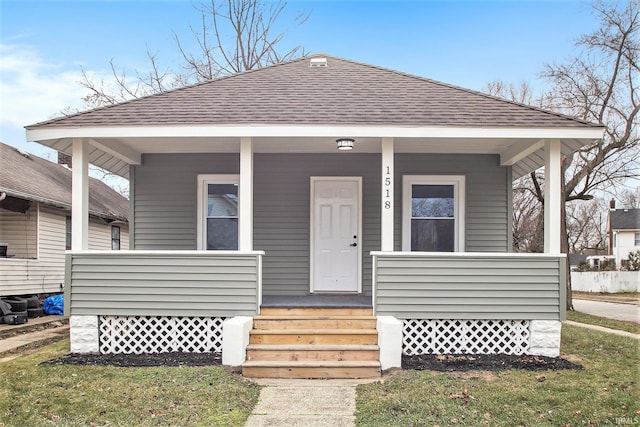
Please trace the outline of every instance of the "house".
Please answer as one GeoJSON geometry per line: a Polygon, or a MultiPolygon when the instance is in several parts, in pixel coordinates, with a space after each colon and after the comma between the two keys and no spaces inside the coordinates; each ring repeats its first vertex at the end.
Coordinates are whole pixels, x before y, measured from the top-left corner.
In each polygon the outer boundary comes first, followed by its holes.
{"type": "Polygon", "coordinates": [[[586,257],[586,262],[590,268],[597,269],[601,269],[614,270],[616,265],[616,261],[614,256],[610,255],[591,255],[586,257]]]}
{"type": "Polygon", "coordinates": [[[609,218],[610,230],[611,248],[610,252],[618,269],[628,262],[630,252],[636,251],[640,250],[640,209],[616,209],[612,200],[609,218]]]}
{"type": "Polygon", "coordinates": [[[412,75],[326,55],[312,56],[26,127],[28,139],[74,156],[73,250],[67,255],[66,309],[71,319],[72,352],[222,351],[223,364],[242,365],[246,376],[366,376],[399,365],[402,354],[439,353],[502,353],[559,355],[561,321],[565,318],[566,256],[560,253],[560,157],[601,139],[604,127],[412,75]],[[90,251],[87,242],[87,163],[94,164],[131,180],[131,251],[90,251]],[[511,248],[511,182],[541,166],[546,170],[545,254],[513,254],[511,248]]]}
{"type": "Polygon", "coordinates": [[[570,269],[570,271],[578,271],[581,265],[587,262],[587,255],[583,254],[575,253],[571,254],[568,254],[570,269]]]}
{"type": "MultiPolygon", "coordinates": [[[[0,296],[53,293],[62,291],[65,275],[65,250],[71,249],[71,171],[66,167],[27,153],[0,142],[0,296]]],[[[91,196],[88,206],[87,247],[94,250],[110,250],[128,247],[128,200],[99,180],[92,178],[88,180],[91,196]]]]}

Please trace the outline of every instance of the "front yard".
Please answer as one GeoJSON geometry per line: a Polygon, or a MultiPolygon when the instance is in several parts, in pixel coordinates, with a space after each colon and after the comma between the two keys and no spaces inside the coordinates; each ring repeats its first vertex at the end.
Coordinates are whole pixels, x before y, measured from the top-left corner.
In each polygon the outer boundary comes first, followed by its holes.
{"type": "Polygon", "coordinates": [[[102,426],[106,425],[125,426],[242,426],[257,401],[260,388],[221,367],[190,367],[128,368],[97,366],[39,365],[40,362],[52,359],[68,352],[70,341],[66,340],[43,348],[32,354],[0,364],[0,426],[102,426]]]}
{"type": "MultiPolygon", "coordinates": [[[[640,423],[640,394],[638,388],[638,340],[565,325],[563,325],[562,357],[583,366],[585,370],[540,371],[534,372],[512,369],[496,372],[480,371],[458,372],[406,371],[386,376],[383,382],[358,386],[356,421],[357,426],[448,426],[452,425],[527,426],[635,425],[640,423]]],[[[221,367],[186,367],[132,368],[38,364],[68,352],[68,341],[62,341],[0,365],[0,426],[154,426],[158,425],[203,426],[242,426],[257,401],[260,388],[221,367]]]]}
{"type": "Polygon", "coordinates": [[[563,325],[562,357],[584,366],[584,370],[570,370],[533,372],[518,370],[495,372],[478,371],[437,373],[430,371],[404,371],[378,384],[358,386],[357,426],[443,426],[458,425],[479,426],[563,426],[640,424],[640,393],[638,389],[638,340],[570,326],[563,325]]]}

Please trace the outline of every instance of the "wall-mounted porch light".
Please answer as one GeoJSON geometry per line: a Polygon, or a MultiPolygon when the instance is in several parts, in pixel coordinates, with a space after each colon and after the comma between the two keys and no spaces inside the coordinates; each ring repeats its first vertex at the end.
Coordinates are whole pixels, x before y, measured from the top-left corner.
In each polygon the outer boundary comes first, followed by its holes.
{"type": "Polygon", "coordinates": [[[341,138],[336,140],[337,146],[338,149],[344,151],[352,150],[353,149],[355,140],[350,138],[341,138]]]}

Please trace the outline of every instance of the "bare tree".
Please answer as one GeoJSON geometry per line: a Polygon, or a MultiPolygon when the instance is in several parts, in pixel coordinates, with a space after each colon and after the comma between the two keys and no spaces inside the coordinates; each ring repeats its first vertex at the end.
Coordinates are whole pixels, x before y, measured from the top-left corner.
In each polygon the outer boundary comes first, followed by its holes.
{"type": "MultiPolygon", "coordinates": [[[[639,80],[640,28],[639,3],[633,2],[614,4],[597,1],[593,5],[594,11],[600,19],[600,27],[592,33],[581,36],[576,44],[577,54],[562,64],[547,65],[542,74],[549,84],[549,90],[534,100],[535,104],[591,122],[602,123],[606,129],[604,139],[562,159],[563,197],[566,202],[592,200],[594,191],[599,190],[638,178],[640,174],[640,159],[639,138],[637,126],[640,103],[638,90],[639,80]]],[[[520,93],[515,86],[512,94],[507,85],[498,86],[495,82],[486,89],[517,101],[527,94],[520,93]]],[[[534,172],[529,175],[532,192],[537,200],[542,203],[544,182],[538,173],[534,172]]],[[[566,253],[569,249],[566,207],[562,204],[562,250],[566,253]]],[[[572,309],[570,274],[567,279],[567,308],[572,309]]],[[[536,231],[542,235],[542,226],[536,231]]]]}
{"type": "MultiPolygon", "coordinates": [[[[185,62],[185,71],[194,74],[197,81],[209,80],[217,77],[259,68],[289,60],[305,53],[302,46],[297,46],[285,51],[279,51],[279,46],[286,34],[287,30],[279,32],[275,30],[278,18],[287,5],[283,2],[267,3],[260,0],[233,0],[219,1],[211,0],[210,4],[206,4],[201,7],[201,27],[199,31],[191,27],[192,34],[197,41],[200,50],[197,55],[184,50],[179,37],[174,33],[175,40],[185,62]]],[[[302,25],[308,18],[308,14],[299,11],[294,20],[295,25],[302,25]]]]}
{"type": "Polygon", "coordinates": [[[636,209],[640,208],[640,186],[633,189],[635,190],[627,189],[623,190],[619,196],[620,204],[621,208],[636,209]]]}
{"type": "MultiPolygon", "coordinates": [[[[89,94],[83,100],[88,107],[96,107],[114,104],[128,100],[141,97],[239,72],[255,69],[285,61],[305,54],[303,46],[296,46],[287,50],[281,50],[282,42],[289,28],[279,29],[279,19],[287,4],[283,1],[271,2],[264,0],[211,0],[200,5],[201,20],[199,28],[189,26],[197,48],[195,52],[187,50],[185,42],[174,32],[176,47],[184,62],[176,69],[162,66],[158,51],[151,51],[147,46],[147,58],[150,70],[143,72],[135,70],[132,77],[123,69],[119,69],[111,59],[110,63],[111,79],[108,81],[98,80],[83,69],[80,84],[89,90],[89,94]]],[[[293,20],[293,25],[302,25],[308,18],[308,13],[299,12],[293,20]]]]}
{"type": "Polygon", "coordinates": [[[522,82],[517,85],[513,83],[508,83],[497,80],[487,83],[484,89],[485,92],[495,96],[516,102],[521,104],[532,105],[536,105],[540,106],[541,99],[535,96],[535,92],[528,82],[522,82]]]}
{"type": "Polygon", "coordinates": [[[607,232],[608,210],[607,203],[598,197],[588,202],[578,201],[567,202],[566,206],[567,216],[567,226],[569,253],[589,253],[596,254],[605,253],[607,246],[608,233],[607,232]]]}
{"type": "Polygon", "coordinates": [[[533,187],[530,176],[527,175],[517,180],[513,183],[513,215],[512,219],[513,225],[513,251],[526,253],[537,252],[542,252],[544,247],[543,236],[539,231],[542,227],[541,221],[543,221],[542,209],[542,205],[538,199],[536,194],[532,189],[533,187]]]}

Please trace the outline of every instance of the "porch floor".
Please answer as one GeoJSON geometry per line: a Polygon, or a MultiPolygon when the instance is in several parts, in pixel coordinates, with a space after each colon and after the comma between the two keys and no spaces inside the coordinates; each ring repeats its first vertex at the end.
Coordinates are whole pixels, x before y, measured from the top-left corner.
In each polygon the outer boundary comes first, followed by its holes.
{"type": "Polygon", "coordinates": [[[274,296],[264,295],[261,307],[266,308],[372,308],[372,297],[369,295],[315,295],[293,296],[274,296]]]}

